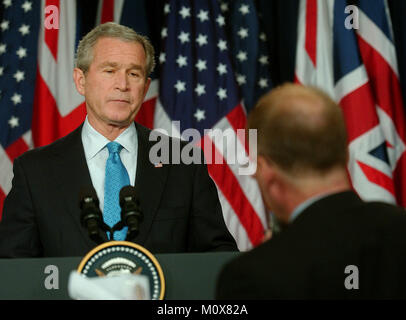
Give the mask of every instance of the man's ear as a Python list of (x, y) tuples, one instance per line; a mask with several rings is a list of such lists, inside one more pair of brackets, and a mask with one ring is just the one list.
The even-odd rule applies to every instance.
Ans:
[(258, 155), (257, 162), (257, 167), (256, 176), (260, 175), (260, 177), (263, 181), (268, 183), (274, 178), (274, 174), (275, 172), (273, 166), (264, 156), (260, 155)]
[(258, 155), (257, 160), (257, 168), (256, 172), (254, 176), (258, 184), (261, 194), (264, 203), (268, 210), (272, 210), (272, 201), (274, 198), (274, 194), (273, 196), (275, 185), (275, 172), (273, 164), (268, 161), (267, 158), (261, 155)]
[(78, 68), (74, 68), (73, 73), (73, 79), (77, 90), (83, 97), (85, 94), (85, 80), (86, 82), (85, 76), (82, 70)]
[(260, 155), (258, 157), (258, 164), (257, 175), (261, 175), (262, 185), (266, 190), (265, 191), (269, 194), (273, 196), (279, 196), (282, 190), (282, 186), (284, 185), (284, 180), (281, 173), (280, 169), (272, 162)]

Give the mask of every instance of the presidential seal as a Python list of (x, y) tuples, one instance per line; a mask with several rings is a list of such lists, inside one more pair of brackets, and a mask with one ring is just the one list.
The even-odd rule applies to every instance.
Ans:
[(123, 241), (111, 241), (98, 246), (88, 253), (82, 260), (77, 270), (80, 273), (88, 277), (97, 277), (112, 276), (122, 274), (140, 274), (148, 277), (150, 286), (152, 300), (161, 300), (164, 298), (165, 284), (163, 273), (160, 265), (154, 256), (148, 250), (141, 246), (131, 242)]

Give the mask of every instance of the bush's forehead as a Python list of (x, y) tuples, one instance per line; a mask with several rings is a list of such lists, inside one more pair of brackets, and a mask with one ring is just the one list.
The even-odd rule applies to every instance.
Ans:
[(145, 65), (146, 61), (146, 55), (143, 46), (138, 42), (123, 41), (119, 39), (109, 38), (100, 38), (96, 43), (93, 49), (93, 60), (96, 61), (109, 59), (113, 59), (112, 63), (113, 62), (119, 62), (113, 60), (121, 60), (129, 62), (131, 61), (135, 64), (140, 65), (140, 64)]

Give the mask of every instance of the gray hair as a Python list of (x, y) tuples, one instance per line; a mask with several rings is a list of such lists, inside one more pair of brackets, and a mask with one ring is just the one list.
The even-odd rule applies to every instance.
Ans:
[(113, 22), (107, 22), (96, 27), (86, 34), (79, 43), (76, 53), (75, 67), (79, 68), (85, 73), (87, 72), (93, 59), (93, 49), (98, 39), (103, 37), (110, 38), (116, 38), (128, 42), (138, 42), (143, 46), (146, 57), (146, 78), (150, 75), (154, 69), (155, 65), (155, 52), (153, 47), (148, 38), (139, 34), (130, 28)]

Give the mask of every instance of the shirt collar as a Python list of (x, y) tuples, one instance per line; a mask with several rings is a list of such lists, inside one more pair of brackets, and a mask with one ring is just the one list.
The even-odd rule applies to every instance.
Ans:
[(122, 145), (124, 149), (131, 153), (136, 153), (137, 151), (138, 144), (138, 140), (136, 128), (134, 122), (132, 122), (130, 126), (127, 128), (114, 140)]
[[(87, 115), (84, 124), (82, 128), (82, 138), (86, 159), (89, 160), (96, 156), (110, 141), (105, 137), (93, 128), (88, 121)], [(131, 153), (136, 152), (138, 143), (137, 134), (136, 128), (134, 122), (127, 128), (114, 140), (122, 145), (124, 149)]]

